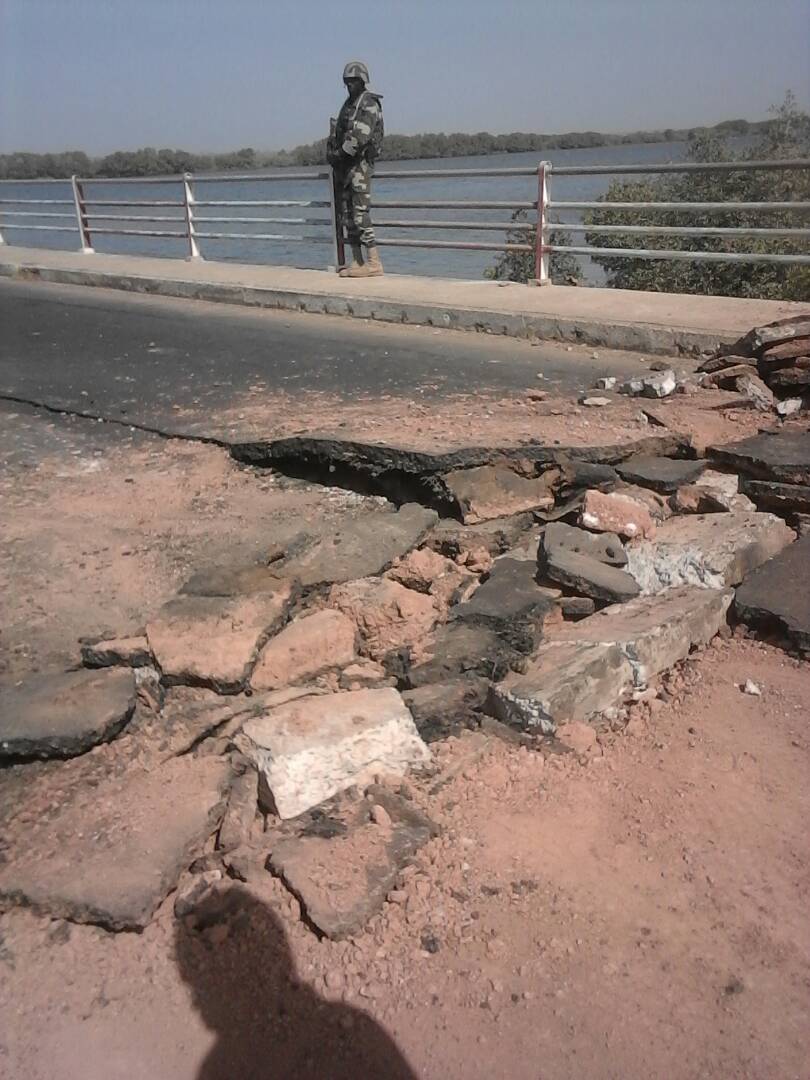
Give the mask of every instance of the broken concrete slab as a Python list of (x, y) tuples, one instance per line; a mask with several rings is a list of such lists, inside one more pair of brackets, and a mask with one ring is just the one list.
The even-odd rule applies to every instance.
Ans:
[(806, 318), (792, 317), (763, 326), (754, 328), (732, 345), (728, 347), (728, 351), (743, 356), (757, 355), (766, 349), (800, 338), (810, 337), (810, 322)]
[(382, 573), (397, 559), (419, 544), (438, 520), (436, 512), (414, 503), (404, 504), (397, 512), (380, 511), (368, 513), (343, 523), (336, 529), (318, 536), (304, 549), (290, 555), (280, 562), (273, 564), (277, 572), (306, 586), (350, 581)]
[(342, 667), (352, 662), (356, 654), (357, 628), (353, 620), (338, 611), (322, 610), (301, 617), (290, 623), (269, 640), (260, 653), (250, 678), (251, 687), (258, 690), (273, 690), (309, 681), (320, 673)]
[(551, 579), (576, 592), (595, 599), (618, 602), (637, 596), (640, 590), (636, 580), (624, 570), (606, 564), (588, 555), (558, 550), (550, 553), (543, 552), (542, 569)]
[(744, 394), (759, 411), (767, 412), (773, 409), (775, 400), (772, 390), (755, 373), (747, 372), (736, 379), (735, 385), (737, 390)]
[(310, 697), (274, 709), (245, 723), (238, 742), (245, 755), (256, 764), (281, 818), (293, 818), (350, 786), (369, 783), (376, 774), (403, 775), (409, 767), (424, 765), (430, 760), (430, 752), (418, 734), (412, 717), (398, 692), (390, 687)]
[(146, 773), (132, 771), (105, 781), (64, 810), (57, 818), (35, 825), (26, 838), (26, 846), (0, 869), (0, 898), (31, 906), (46, 914), (82, 923), (97, 923), (112, 930), (143, 929), (216, 828), (224, 808), (231, 766), (224, 759), (183, 757)]
[(557, 601), (564, 619), (569, 620), (577, 620), (591, 615), (595, 610), (595, 602), (591, 597), (563, 596)]
[(804, 337), (795, 339), (781, 344), (768, 347), (762, 351), (759, 361), (760, 371), (776, 370), (783, 366), (790, 366), (795, 359), (810, 356), (810, 338)]
[(246, 767), (242, 773), (234, 777), (230, 790), (226, 808), (220, 826), (217, 838), (217, 849), (229, 853), (250, 841), (252, 829), (258, 813), (258, 773), (253, 767)]
[(99, 668), (112, 666), (141, 667), (153, 665), (153, 658), (145, 634), (130, 636), (95, 639), (82, 641), (80, 649), (82, 662), (87, 667)]
[(480, 586), (470, 600), (451, 609), (449, 615), (450, 619), (471, 622), (491, 627), (513, 650), (526, 653), (533, 651), (542, 639), (546, 624), (559, 617), (555, 598), (536, 581), (537, 569), (536, 562), (502, 557), (496, 561), (486, 582)]
[[(232, 597), (247, 596), (278, 592), (286, 578), (278, 573), (278, 563), (266, 564), (239, 564), (232, 566), (218, 566), (199, 571), (184, 583), (180, 590), (180, 595), (211, 597)], [(303, 539), (298, 542), (298, 549), (304, 549), (310, 545)]]
[(742, 491), (759, 507), (764, 507), (781, 514), (790, 513), (810, 513), (810, 485), (789, 484), (763, 480), (755, 480), (744, 477), (741, 480)]
[(110, 669), (100, 671), (83, 669), (78, 671), (39, 676), (29, 684), (0, 691), (0, 759), (22, 757), (65, 758), (84, 753), (100, 743), (112, 740), (130, 719), (136, 704), (135, 679), (132, 670)]
[(651, 488), (655, 491), (663, 493), (672, 493), (679, 487), (692, 482), (698, 478), (708, 463), (703, 460), (694, 460), (638, 455), (619, 463), (616, 467), (621, 477), (628, 482)]
[(810, 535), (805, 535), (754, 571), (737, 590), (734, 600), (734, 612), (740, 620), (750, 626), (780, 631), (793, 645), (804, 653), (810, 653), (810, 539)]
[(167, 683), (207, 686), (221, 693), (239, 692), (247, 682), (259, 652), (267, 640), (286, 620), (293, 587), (289, 581), (280, 581), (276, 592), (250, 596), (226, 597), (186, 596), (176, 598), (165, 605), (147, 625), (146, 632), (150, 647)]
[(475, 674), (494, 679), (500, 678), (521, 657), (499, 635), (492, 627), (475, 623), (455, 620), (441, 627), (425, 642), (424, 650), (429, 657), (413, 665), (406, 656), (403, 663), (394, 667), (389, 660), (388, 666), (392, 674), (396, 675), (411, 689), (434, 683), (448, 682), (464, 674)]
[(467, 552), (484, 547), (492, 557), (502, 554), (520, 542), (523, 535), (535, 525), (533, 513), (527, 512), (473, 525), (465, 525), (453, 519), (443, 518), (427, 537), (426, 543), (429, 548), (455, 560)]
[(478, 579), (475, 574), (443, 555), (426, 547), (411, 552), (386, 572), (385, 577), (395, 581), (409, 589), (428, 594), (434, 598), (442, 609), (447, 608), (468, 598), (478, 585)]
[(639, 396), (647, 398), (662, 398), (670, 396), (675, 391), (677, 384), (677, 379), (674, 371), (666, 367), (664, 370), (645, 375), (632, 378), (618, 387), (619, 393), (631, 396)]
[(438, 738), (443, 738), (459, 730), (475, 726), (481, 709), (486, 700), (490, 684), (486, 678), (475, 675), (466, 675), (446, 682), (435, 683), (404, 691), (402, 697), (413, 716), (419, 733), (428, 742)]
[(329, 809), (327, 819), (297, 822), (299, 835), (270, 837), (272, 848), (267, 867), (280, 878), (301, 903), (307, 920), (322, 934), (336, 941), (357, 933), (383, 905), (402, 868), (438, 830), (431, 821), (400, 796), (374, 787), (370, 799), (360, 800), (350, 806)]
[(620, 492), (603, 492), (591, 490), (585, 493), (579, 515), (579, 522), (583, 527), (608, 534), (631, 539), (638, 536), (647, 537), (654, 535), (655, 525), (648, 509), (644, 504), (633, 498)]
[(548, 508), (554, 505), (552, 483), (560, 477), (556, 470), (551, 470), (538, 477), (524, 477), (505, 465), (486, 465), (475, 468), (460, 470), (445, 475), (442, 480), (457, 513), (465, 524), (476, 524), (530, 510)]
[(632, 667), (619, 646), (600, 643), (589, 645), (550, 642), (541, 646), (524, 673), (511, 673), (501, 682), (491, 686), (487, 706), (497, 718), (510, 725), (529, 730), (535, 729), (545, 734), (553, 734), (558, 726), (573, 721), (585, 721), (621, 701), (631, 693), (634, 683)]
[(396, 685), (396, 680), (388, 676), (384, 668), (377, 662), (367, 659), (360, 659), (347, 666), (339, 675), (339, 689), (346, 690), (370, 689)]
[(636, 689), (645, 689), (655, 676), (667, 670), (686, 657), (694, 646), (708, 643), (726, 622), (726, 614), (732, 599), (732, 590), (707, 590), (693, 585), (666, 590), (655, 596), (639, 597), (624, 604), (610, 606), (572, 625), (566, 625), (553, 631), (553, 642), (568, 642), (585, 646), (595, 644), (616, 645), (622, 652), (633, 670), (633, 681)]
[(642, 594), (648, 595), (681, 585), (696, 585), (706, 588), (719, 589), (738, 584), (747, 574), (793, 541), (794, 535), (781, 519), (769, 513), (735, 511), (722, 514), (691, 515), (672, 518), (660, 527), (655, 541), (640, 541), (628, 546), (628, 572), (640, 585)]
[(627, 556), (621, 541), (615, 533), (607, 532), (601, 535), (596, 535), (583, 529), (560, 522), (554, 522), (547, 525), (543, 531), (537, 551), (538, 561), (542, 563), (544, 555), (550, 555), (558, 551), (569, 553), (586, 555), (610, 566), (623, 567), (627, 562)]
[(696, 371), (701, 373), (712, 374), (739, 367), (750, 370), (755, 370), (758, 362), (754, 356), (738, 356), (730, 354), (711, 357), (700, 364)]
[(708, 447), (708, 456), (713, 461), (732, 468), (736, 471), (757, 479), (796, 484), (810, 485), (810, 431), (806, 430), (784, 430), (763, 433), (737, 442)]
[(328, 602), (353, 623), (359, 633), (360, 643), (359, 648), (362, 655), (381, 662), (390, 652), (406, 648), (417, 654), (423, 641), (439, 620), (440, 608), (431, 596), (405, 587), (394, 580), (370, 577), (334, 586), (330, 592)]

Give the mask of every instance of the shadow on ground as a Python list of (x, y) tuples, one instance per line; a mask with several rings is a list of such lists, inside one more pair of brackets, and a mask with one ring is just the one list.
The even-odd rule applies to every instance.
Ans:
[(191, 988), (195, 1007), (218, 1039), (197, 1073), (197, 1080), (322, 1080), (416, 1080), (416, 1076), (390, 1036), (365, 1013), (346, 1005), (325, 1001), (297, 978), (291, 953), (283, 928), (271, 910), (238, 885), (216, 901), (215, 908), (197, 910), (198, 926), (193, 930), (180, 921), (176, 925), (176, 959), (182, 977)]

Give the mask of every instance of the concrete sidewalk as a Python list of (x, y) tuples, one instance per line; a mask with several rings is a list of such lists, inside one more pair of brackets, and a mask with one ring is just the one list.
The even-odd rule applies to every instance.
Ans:
[(117, 289), (148, 294), (308, 312), (351, 316), (388, 322), (428, 325), (524, 338), (562, 341), (652, 353), (694, 355), (738, 338), (753, 326), (796, 315), (810, 315), (810, 305), (799, 303), (558, 286), (535, 288), (518, 284), (389, 275), (382, 278), (351, 280), (324, 271), (268, 266), (29, 249), (4, 245), (0, 250), (0, 276)]

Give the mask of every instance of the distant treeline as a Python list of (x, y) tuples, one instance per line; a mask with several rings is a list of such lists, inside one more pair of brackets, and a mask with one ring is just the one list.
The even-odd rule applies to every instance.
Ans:
[[(289, 151), (261, 152), (249, 147), (232, 152), (215, 154), (195, 153), (179, 149), (158, 149), (147, 147), (134, 151), (117, 151), (100, 158), (92, 158), (82, 151), (39, 154), (23, 152), (0, 155), (0, 179), (64, 178), (75, 174), (82, 177), (132, 177), (196, 172), (244, 170), (289, 166), (311, 166), (325, 163), (325, 139)], [(390, 135), (385, 138), (382, 160), (394, 161), (525, 152), (544, 153), (548, 151), (629, 144), (681, 141), (705, 134), (715, 134), (722, 137), (766, 133), (773, 120), (751, 122), (740, 119), (721, 122), (713, 127), (632, 132), (620, 135), (595, 132), (576, 132), (553, 135), (518, 133), (494, 135), (487, 132), (475, 133)]]

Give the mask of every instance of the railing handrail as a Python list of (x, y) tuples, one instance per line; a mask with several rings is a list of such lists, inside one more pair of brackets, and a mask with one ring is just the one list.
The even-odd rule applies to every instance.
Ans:
[[(280, 168), (271, 172), (116, 177), (0, 179), (0, 244), (3, 230), (70, 232), (78, 226), (84, 252), (92, 253), (92, 235), (143, 236), (186, 240), (189, 258), (201, 258), (197, 240), (251, 240), (273, 242), (332, 242), (336, 263), (343, 261), (343, 231), (337, 220), (337, 197), (333, 170), (315, 166), (306, 171)], [(388, 246), (508, 252), (534, 252), (537, 282), (548, 282), (550, 255), (558, 252), (595, 257), (810, 264), (810, 254), (788, 252), (746, 252), (551, 244), (551, 230), (600, 235), (742, 238), (806, 240), (810, 235), (810, 227), (696, 226), (568, 222), (551, 224), (548, 211), (598, 211), (679, 214), (689, 213), (710, 214), (733, 211), (786, 214), (810, 211), (810, 200), (620, 201), (601, 199), (557, 200), (550, 197), (549, 185), (554, 176), (686, 174), (810, 170), (810, 159), (769, 160), (575, 165), (558, 165), (542, 160), (536, 167), (408, 168), (379, 168), (375, 174), (376, 181), (438, 179), (447, 180), (537, 178), (537, 198), (408, 199), (382, 196), (373, 203), (379, 209), (482, 211), (486, 210), (535, 211), (538, 220), (515, 221), (435, 220), (424, 218), (377, 220), (381, 229), (493, 231), (505, 233), (504, 241), (380, 237), (378, 243)], [(319, 183), (328, 182), (328, 198), (284, 199), (196, 198), (195, 189), (207, 184), (264, 183)], [(8, 184), (71, 184), (71, 198), (27, 198), (10, 195)], [(181, 198), (128, 198), (126, 192), (105, 191), (105, 185), (179, 185)], [(233, 231), (239, 225), (328, 226), (330, 235)], [(331, 217), (238, 216), (236, 212), (257, 209), (328, 209)], [(74, 219), (76, 225), (32, 224), (29, 219)], [(40, 207), (72, 207), (73, 213), (58, 212)], [(229, 231), (208, 231), (215, 225), (230, 227)], [(171, 217), (160, 212), (166, 210), (180, 212)]]

